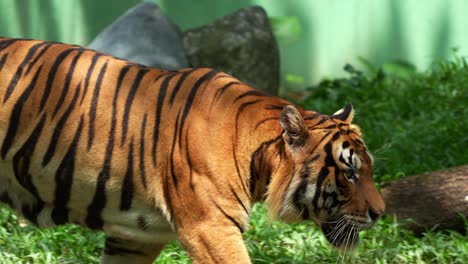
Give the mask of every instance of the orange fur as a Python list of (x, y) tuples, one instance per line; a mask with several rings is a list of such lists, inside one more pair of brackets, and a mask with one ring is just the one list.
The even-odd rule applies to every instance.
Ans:
[[(320, 226), (324, 214), (329, 218), (335, 216), (311, 205), (330, 203), (312, 195), (325, 192), (331, 183), (344, 184), (340, 193), (351, 202), (336, 209), (337, 213), (365, 218), (371, 209), (379, 217), (383, 212), (383, 203), (372, 182), (372, 165), (356, 125), (350, 125), (353, 109), (348, 107), (331, 117), (291, 106), (288, 101), (259, 92), (228, 75), (209, 69), (160, 70), (138, 65), (76, 46), (42, 41), (0, 38), (0, 168), (3, 173), (0, 177), (0, 199), (40, 226), (74, 223), (104, 231), (108, 235), (102, 263), (151, 263), (165, 243), (178, 236), (194, 263), (250, 263), (241, 233), (247, 228), (252, 203), (266, 200), (271, 215), (289, 221), (314, 219)], [(344, 179), (345, 163), (341, 164), (339, 151), (349, 154), (359, 166), (360, 180), (353, 183)], [(344, 143), (356, 150), (354, 157)], [(360, 185), (368, 194), (359, 193)]]

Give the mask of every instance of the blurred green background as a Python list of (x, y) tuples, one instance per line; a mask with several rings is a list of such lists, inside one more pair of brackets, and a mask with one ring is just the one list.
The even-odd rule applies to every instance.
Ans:
[[(354, 65), (362, 64), (359, 58), (364, 58), (373, 65), (378, 67), (387, 62), (409, 62), (421, 71), (427, 69), (434, 61), (450, 58), (455, 49), (460, 57), (468, 53), (468, 15), (468, 1), (460, 0), (432, 0), (428, 1), (412, 0), (330, 0), (326, 1), (304, 0), (156, 0), (161, 7), (183, 30), (200, 26), (246, 6), (261, 5), (267, 12), (270, 17), (280, 45), (283, 89), (301, 89), (324, 78), (341, 77), (346, 74), (341, 68), (347, 63)], [(86, 45), (105, 27), (123, 13), (142, 0), (0, 0), (0, 36), (36, 38)]]

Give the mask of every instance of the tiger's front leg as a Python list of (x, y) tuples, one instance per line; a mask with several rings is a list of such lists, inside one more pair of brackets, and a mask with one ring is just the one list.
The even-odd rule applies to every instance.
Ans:
[(212, 221), (200, 223), (194, 227), (187, 227), (183, 230), (179, 230), (179, 237), (182, 244), (187, 251), (191, 259), (193, 264), (227, 264), (231, 263), (240, 264), (246, 264), (251, 262), (239, 228), (234, 225), (230, 226), (224, 226), (219, 222)]
[(101, 262), (103, 264), (152, 264), (159, 255), (160, 251), (164, 248), (165, 244), (164, 243), (158, 244), (149, 244), (139, 243), (134, 241), (111, 237), (107, 237), (106, 239), (102, 257)]

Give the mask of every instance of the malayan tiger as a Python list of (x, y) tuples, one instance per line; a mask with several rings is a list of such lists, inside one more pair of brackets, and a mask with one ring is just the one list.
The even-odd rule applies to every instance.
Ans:
[(271, 216), (290, 221), (313, 220), (333, 246), (351, 249), (357, 245), (360, 231), (371, 227), (384, 212), (384, 203), (372, 180), (373, 160), (362, 139), (360, 129), (351, 123), (354, 112), (349, 104), (331, 116), (304, 110), (287, 101), (256, 90), (225, 73), (206, 68), (167, 71), (142, 66), (77, 46), (45, 41), (0, 38), (0, 200), (15, 209), (31, 222), (42, 227), (73, 223), (95, 230), (102, 230), (107, 234), (101, 263), (152, 263), (167, 242), (177, 237), (194, 263), (251, 263), (241, 235), (248, 227), (248, 219), (254, 202), (265, 201)]

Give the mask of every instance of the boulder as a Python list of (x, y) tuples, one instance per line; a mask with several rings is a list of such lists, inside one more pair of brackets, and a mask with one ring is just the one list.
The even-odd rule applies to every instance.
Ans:
[(195, 67), (209, 67), (229, 73), (244, 82), (256, 88), (273, 95), (277, 95), (279, 86), (279, 78), (280, 66), (278, 45), (272, 31), (266, 12), (259, 5), (242, 9), (234, 13), (204, 26), (189, 30), (183, 33), (183, 43), (186, 53), (191, 65)]
[(160, 8), (155, 3), (149, 2), (143, 2), (129, 10), (101, 32), (90, 44), (89, 48), (140, 64), (171, 70), (186, 68), (190, 66), (184, 52), (181, 31), (171, 20), (162, 13)]

